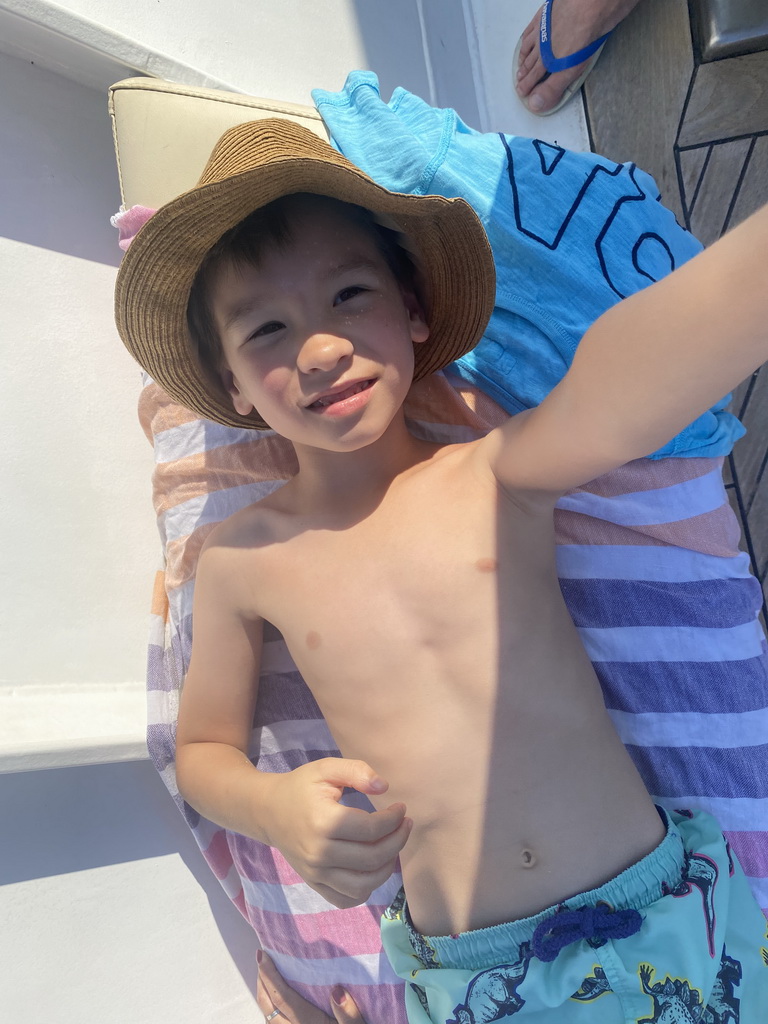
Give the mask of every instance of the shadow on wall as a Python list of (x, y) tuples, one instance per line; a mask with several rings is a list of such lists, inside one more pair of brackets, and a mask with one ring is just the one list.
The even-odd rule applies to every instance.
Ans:
[(119, 183), (114, 158), (106, 96), (34, 65), (31, 61), (3, 54), (0, 62), (0, 237), (6, 238), (104, 264), (118, 266), (121, 256), (115, 231), (108, 219), (118, 209), (120, 201)]
[[(230, 956), (251, 991), (255, 982), (255, 938), (251, 929), (231, 903), (203, 859), (192, 836), (150, 762), (142, 761), (0, 775), (0, 821), (3, 825), (3, 853), (0, 859), (0, 902), (4, 886), (136, 861), (177, 855), (205, 893), (217, 927)], [(152, 895), (136, 893), (138, 903)], [(62, 908), (67, 915), (77, 914), (72, 908)], [(31, 900), (35, 894), (35, 886), (29, 888)], [(52, 914), (63, 910), (58, 907), (51, 907)]]
[(388, 100), (395, 86), (403, 86), (434, 106), (455, 108), (465, 122), (475, 128), (479, 128), (480, 118), (473, 77), (462, 0), (425, 0), (421, 4), (411, 0), (390, 0), (385, 4), (362, 0), (354, 0), (353, 7), (366, 57), (366, 66), (378, 73), (383, 99)]
[[(3, 54), (0, 64), (0, 237), (117, 267), (121, 256), (109, 218), (119, 208), (120, 194), (105, 95), (37, 66), (33, 61)], [(368, 67), (378, 72), (385, 100), (399, 84), (436, 105), (455, 107), (468, 124), (477, 125), (479, 120), (461, 0), (419, 4), (412, 0), (391, 0), (386, 4), (354, 0), (354, 12)]]

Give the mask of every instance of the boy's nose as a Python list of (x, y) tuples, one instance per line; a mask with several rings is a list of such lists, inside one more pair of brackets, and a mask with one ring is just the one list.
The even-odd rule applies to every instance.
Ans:
[(354, 347), (348, 338), (330, 333), (322, 332), (314, 332), (307, 337), (298, 354), (297, 363), (298, 369), (304, 373), (310, 373), (317, 370), (324, 371), (332, 370), (344, 359), (352, 355)]

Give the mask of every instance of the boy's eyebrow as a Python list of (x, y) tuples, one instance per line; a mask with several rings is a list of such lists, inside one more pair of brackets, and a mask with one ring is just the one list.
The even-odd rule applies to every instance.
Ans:
[(350, 259), (329, 267), (324, 276), (327, 279), (331, 279), (336, 276), (350, 271), (361, 270), (376, 270), (380, 269), (379, 264), (373, 260), (364, 256), (355, 256)]
[[(247, 318), (260, 306), (268, 303), (268, 296), (261, 293), (250, 296), (227, 310), (223, 317), (223, 325), (226, 330), (231, 329)], [(376, 270), (380, 269), (379, 265), (373, 260), (363, 256), (355, 256), (346, 261), (330, 266), (321, 276), (323, 280), (328, 281), (347, 272), (359, 270)]]
[(236, 326), (242, 321), (246, 319), (261, 305), (267, 300), (261, 295), (250, 296), (250, 297), (228, 309), (223, 316), (223, 326), (226, 331)]

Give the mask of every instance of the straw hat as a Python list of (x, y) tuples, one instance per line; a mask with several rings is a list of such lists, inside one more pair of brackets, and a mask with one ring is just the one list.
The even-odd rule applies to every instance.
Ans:
[(160, 208), (139, 231), (122, 262), (116, 284), (116, 324), (123, 342), (142, 367), (177, 401), (201, 415), (227, 425), (263, 429), (267, 426), (255, 411), (243, 418), (236, 413), (222, 382), (200, 362), (187, 326), (187, 307), (191, 287), (204, 256), (220, 237), (254, 210), (290, 193), (304, 192), (328, 196), (365, 207), (388, 223), (393, 221), (406, 236), (424, 283), (423, 298), (430, 327), (429, 341), (415, 347), (415, 380), (437, 371), (473, 348), (482, 336), (494, 304), (495, 274), (492, 254), (484, 230), (470, 206), (461, 199), (392, 193), (380, 186), (312, 132), (287, 120), (266, 119), (234, 126), (220, 138), (196, 187)]

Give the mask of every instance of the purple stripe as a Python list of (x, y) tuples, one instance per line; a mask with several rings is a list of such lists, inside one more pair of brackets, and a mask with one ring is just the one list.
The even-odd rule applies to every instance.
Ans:
[(277, 722), (292, 720), (322, 720), (322, 715), (318, 706), (305, 682), (296, 670), (286, 673), (265, 673), (260, 679), (258, 699), (255, 714), (255, 724), (261, 726), (271, 725)]
[(739, 661), (715, 662), (605, 662), (594, 665), (603, 689), (606, 706), (610, 709), (636, 713), (661, 712), (734, 713), (759, 710), (768, 707), (768, 656), (763, 656)]
[(158, 723), (148, 725), (146, 732), (147, 747), (153, 763), (157, 771), (161, 773), (174, 763), (175, 757), (175, 724)]
[[(170, 649), (158, 645), (150, 644), (148, 648), (147, 668), (148, 672), (147, 685), (148, 690), (172, 692), (179, 689), (180, 682), (185, 672), (189, 661), (188, 644), (179, 634), (172, 634)], [(185, 658), (185, 649), (187, 653)]]
[(259, 755), (254, 763), (260, 771), (275, 773), (282, 773), (290, 771), (310, 761), (328, 757), (340, 757), (338, 749), (331, 748), (326, 750), (308, 749), (291, 749), (267, 755)]
[(662, 798), (669, 797), (674, 799), (681, 795), (706, 797), (765, 799), (768, 795), (768, 743), (740, 748), (686, 747), (642, 747), (631, 744), (627, 747), (649, 791)]
[(760, 610), (762, 597), (760, 585), (754, 577), (740, 579), (717, 579), (681, 582), (663, 582), (621, 579), (612, 580), (576, 579), (560, 580), (561, 589), (576, 626), (595, 628), (638, 626), (686, 626), (724, 628), (753, 621)]

